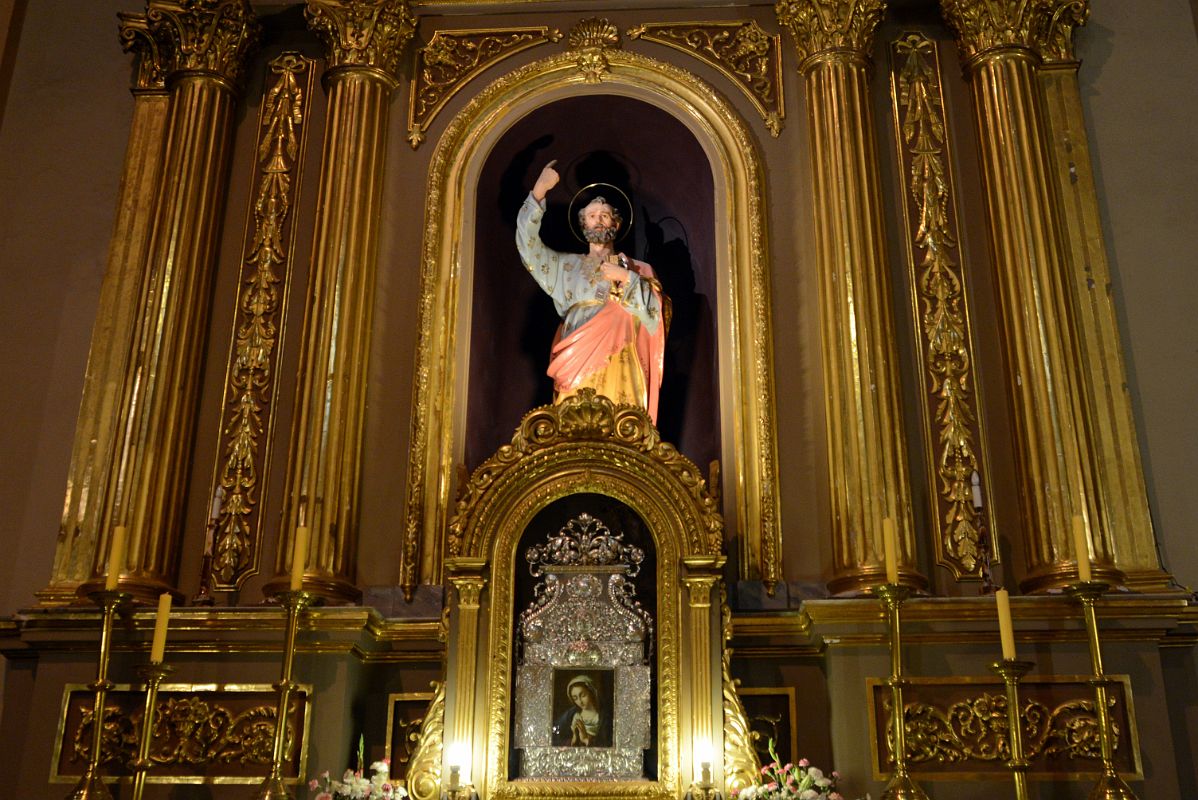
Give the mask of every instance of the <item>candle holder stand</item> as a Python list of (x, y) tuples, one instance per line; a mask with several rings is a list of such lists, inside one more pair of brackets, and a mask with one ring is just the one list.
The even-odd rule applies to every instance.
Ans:
[(1027, 774), (1030, 765), (1023, 754), (1023, 736), (1018, 687), (1019, 681), (1034, 667), (1034, 662), (1009, 659), (1005, 659), (991, 663), (990, 669), (1004, 680), (1006, 691), (1010, 757), (1006, 765), (1012, 770), (1016, 800), (1028, 800), (1028, 791)]
[(1108, 705), (1108, 687), (1112, 684), (1104, 673), (1095, 605), (1097, 600), (1110, 589), (1109, 583), (1088, 581), (1068, 585), (1065, 593), (1082, 604), (1087, 632), (1092, 669), (1091, 683), (1094, 687), (1102, 766), (1102, 775), (1089, 796), (1090, 800), (1137, 800), (1134, 793), (1114, 769), (1112, 725)]
[(471, 783), (460, 783), (460, 767), (451, 765), (448, 785), (443, 787), (439, 795), (440, 800), (478, 800), (478, 795)]
[(299, 619), (304, 610), (315, 603), (317, 598), (313, 593), (305, 591), (285, 591), (275, 595), (287, 613), (285, 641), (280, 680), (274, 685), (279, 694), (274, 735), (271, 771), (254, 796), (254, 800), (294, 800), (294, 796), (283, 781), (282, 772), (285, 753), (288, 711), (291, 697), (298, 685), (292, 680), (292, 673)]
[(132, 764), (134, 777), (131, 796), (132, 800), (142, 800), (148, 771), (152, 765), (150, 758), (150, 750), (153, 734), (157, 697), (160, 683), (174, 671), (174, 667), (160, 663), (151, 663), (138, 668), (138, 674), (146, 684), (145, 701), (137, 758)]
[(910, 594), (910, 588), (897, 584), (884, 584), (874, 588), (887, 612), (891, 661), (891, 672), (887, 682), (891, 689), (893, 749), (894, 768), (890, 779), (882, 795), (882, 800), (927, 800), (927, 795), (909, 774), (907, 764), (903, 694), (904, 685), (900, 617), (900, 607)]
[(92, 722), (92, 741), (87, 767), (76, 785), (67, 796), (67, 800), (111, 800), (111, 794), (104, 782), (100, 770), (103, 739), (103, 720), (107, 693), (112, 689), (114, 684), (108, 680), (108, 671), (111, 652), (111, 638), (114, 617), (118, 609), (127, 605), (133, 599), (130, 594), (118, 591), (103, 590), (90, 593), (88, 598), (102, 609), (102, 620), (96, 681), (88, 686), (95, 694)]
[(688, 789), (685, 796), (685, 800), (722, 800), (723, 796), (716, 784), (711, 780), (711, 768), (705, 763), (699, 779), (694, 781)]

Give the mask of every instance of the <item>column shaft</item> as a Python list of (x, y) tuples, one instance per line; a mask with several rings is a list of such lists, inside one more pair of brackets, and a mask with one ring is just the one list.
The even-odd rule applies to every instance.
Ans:
[(833, 573), (828, 588), (835, 593), (860, 591), (884, 580), (883, 519), (892, 518), (896, 525), (901, 582), (924, 586), (927, 580), (916, 571), (905, 438), (900, 414), (896, 343), (883, 225), (883, 209), (867, 59), (884, 6), (882, 0), (784, 0), (776, 5), (780, 21), (794, 35), (805, 76), (814, 186), (816, 266), (819, 278), (833, 533)]
[(1072, 516), (1081, 516), (1089, 530), (1097, 579), (1122, 582), (1122, 575), (1113, 567), (1109, 541), (1097, 511), (1098, 496), (1079, 385), (1080, 364), (1073, 324), (1073, 311), (1065, 284), (1065, 259), (1061, 243), (1062, 222), (1053, 189), (1043, 103), (1036, 73), (1046, 30), (1050, 29), (1054, 8), (1070, 1), (1060, 0), (1028, 5), (1004, 0), (982, 16), (969, 0), (941, 0), (949, 23), (956, 29), (969, 73), (978, 133), (989, 234), (998, 292), (1020, 486), (1023, 538), (1028, 571), (1021, 584), (1025, 591), (1043, 590), (1075, 580), (1076, 555), (1071, 545)]

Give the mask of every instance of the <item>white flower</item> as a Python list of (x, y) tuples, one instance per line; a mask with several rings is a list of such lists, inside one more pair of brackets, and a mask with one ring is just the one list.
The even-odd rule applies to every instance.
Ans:
[(820, 795), (819, 792), (813, 789), (804, 789), (798, 796), (798, 800), (818, 800)]

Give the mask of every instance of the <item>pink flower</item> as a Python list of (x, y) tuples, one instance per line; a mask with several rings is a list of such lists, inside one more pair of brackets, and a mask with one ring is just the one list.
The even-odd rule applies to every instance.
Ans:
[(798, 766), (802, 768), (807, 768), (810, 764), (809, 759), (803, 758), (798, 762)]
[(768, 775), (770, 772), (770, 768), (767, 764), (767, 766), (763, 766), (761, 769), (761, 774), (764, 775)]
[(314, 791), (319, 788), (320, 784), (317, 779), (314, 778), (310, 780), (308, 785), (310, 790)]
[(322, 792), (316, 796), (315, 800), (334, 800), (333, 795), (327, 792)]
[(783, 768), (783, 771), (789, 772), (793, 767), (793, 764), (788, 762)]
[(842, 795), (838, 792), (832, 791), (828, 796), (828, 800), (843, 800)]

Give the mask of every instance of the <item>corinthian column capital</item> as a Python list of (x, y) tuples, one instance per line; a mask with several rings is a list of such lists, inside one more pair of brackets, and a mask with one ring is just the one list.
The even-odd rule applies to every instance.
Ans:
[(308, 0), (306, 11), (309, 26), (325, 43), (329, 69), (351, 66), (375, 68), (393, 79), (398, 77), (400, 59), (404, 47), (414, 34), (416, 21), (406, 0)]
[(819, 54), (831, 52), (845, 52), (864, 57), (872, 50), (874, 33), (885, 12), (885, 0), (778, 0), (775, 9), (779, 24), (788, 31), (794, 39), (800, 60), (804, 61)]
[(165, 91), (165, 83), (167, 68), (166, 60), (157, 40), (151, 35), (146, 14), (133, 12), (119, 12), (119, 40), (124, 51), (134, 53), (136, 68), (132, 89), (136, 93), (161, 93)]
[(1089, 0), (941, 0), (943, 14), (948, 24), (955, 32), (963, 57), (970, 61), (990, 50), (1013, 47), (1030, 49), (1046, 61), (1069, 61), (1074, 59), (1072, 36), (1074, 28), (1085, 23), (1089, 14)]
[(168, 75), (175, 72), (206, 72), (223, 79), (231, 85), (237, 85), (242, 78), (247, 57), (258, 44), (261, 28), (248, 0), (148, 0), (146, 16), (149, 32), (156, 42)]

